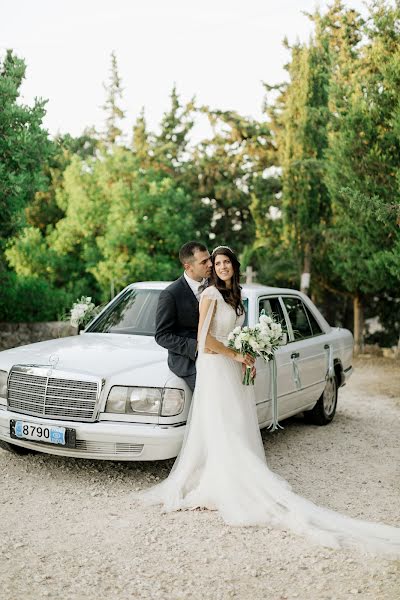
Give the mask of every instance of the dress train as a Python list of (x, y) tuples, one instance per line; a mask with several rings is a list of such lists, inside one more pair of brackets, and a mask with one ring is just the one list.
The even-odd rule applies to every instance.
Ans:
[[(258, 424), (253, 387), (241, 385), (241, 366), (223, 355), (202, 354), (198, 360), (198, 377), (182, 449), (167, 479), (153, 487), (135, 494), (135, 498), (148, 505), (162, 504), (163, 512), (199, 508), (218, 511), (225, 523), (232, 526), (265, 526), (292, 531), (306, 537), (314, 543), (333, 548), (351, 548), (395, 558), (400, 558), (400, 529), (388, 525), (358, 520), (319, 506), (293, 492), (288, 482), (268, 468)], [(203, 371), (207, 376), (200, 376)]]

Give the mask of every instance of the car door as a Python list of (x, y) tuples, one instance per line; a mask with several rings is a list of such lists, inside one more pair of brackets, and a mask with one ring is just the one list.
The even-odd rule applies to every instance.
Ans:
[(295, 382), (299, 392), (296, 398), (299, 410), (317, 401), (325, 386), (325, 378), (327, 370), (327, 359), (328, 353), (327, 337), (309, 307), (304, 303), (300, 297), (293, 295), (285, 295), (281, 298), (289, 321), (290, 330), (290, 339), (287, 347), (289, 350)]
[[(292, 361), (290, 357), (291, 349), (286, 345), (279, 347), (276, 351), (275, 356), (277, 367), (277, 375), (278, 415), (280, 419), (292, 412), (292, 407), (296, 405), (295, 395), (297, 394), (297, 389), (294, 383)], [(261, 426), (272, 420), (272, 401), (270, 368), (270, 364), (259, 358), (257, 361), (257, 376), (255, 381), (255, 385), (258, 419)], [(279, 295), (269, 296), (262, 296), (258, 298), (258, 317), (262, 311), (281, 323), (284, 332), (289, 333), (287, 327), (286, 316)]]

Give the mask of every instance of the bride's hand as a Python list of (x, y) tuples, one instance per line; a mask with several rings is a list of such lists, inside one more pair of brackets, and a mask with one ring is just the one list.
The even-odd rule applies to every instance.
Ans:
[(255, 361), (254, 357), (249, 354), (243, 355), (239, 353), (235, 353), (235, 355), (234, 360), (235, 360), (242, 363), (247, 367), (247, 366), (252, 367), (254, 366)]
[[(254, 364), (252, 367), (251, 374), (251, 376), (254, 380), (256, 376), (256, 368)], [(242, 369), (243, 375), (247, 367), (246, 366), (243, 362), (242, 365)]]

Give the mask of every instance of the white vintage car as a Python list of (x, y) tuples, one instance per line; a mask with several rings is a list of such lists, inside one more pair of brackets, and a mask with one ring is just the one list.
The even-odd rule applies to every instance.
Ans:
[[(192, 394), (184, 382), (170, 371), (167, 364), (167, 351), (156, 344), (154, 337), (156, 308), (160, 292), (167, 286), (167, 282), (143, 282), (130, 285), (108, 304), (80, 335), (32, 344), (0, 352), (0, 446), (19, 455), (33, 450), (63, 456), (116, 460), (155, 460), (175, 457), (181, 447)], [(333, 419), (336, 409), (338, 388), (344, 385), (352, 371), (353, 336), (349, 330), (331, 327), (307, 296), (297, 291), (253, 284), (243, 286), (247, 323), (254, 326), (262, 310), (280, 320), (287, 333), (288, 343), (277, 350), (277, 408), (280, 421), (301, 411), (312, 424), (325, 425)], [(258, 359), (255, 389), (260, 429), (272, 423), (271, 364)]]

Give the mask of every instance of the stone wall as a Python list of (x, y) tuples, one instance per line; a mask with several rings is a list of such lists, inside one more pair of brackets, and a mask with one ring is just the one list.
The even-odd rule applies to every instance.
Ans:
[(77, 328), (73, 327), (67, 322), (56, 322), (28, 323), (0, 323), (0, 351), (3, 350), (36, 342), (74, 335), (78, 332)]

